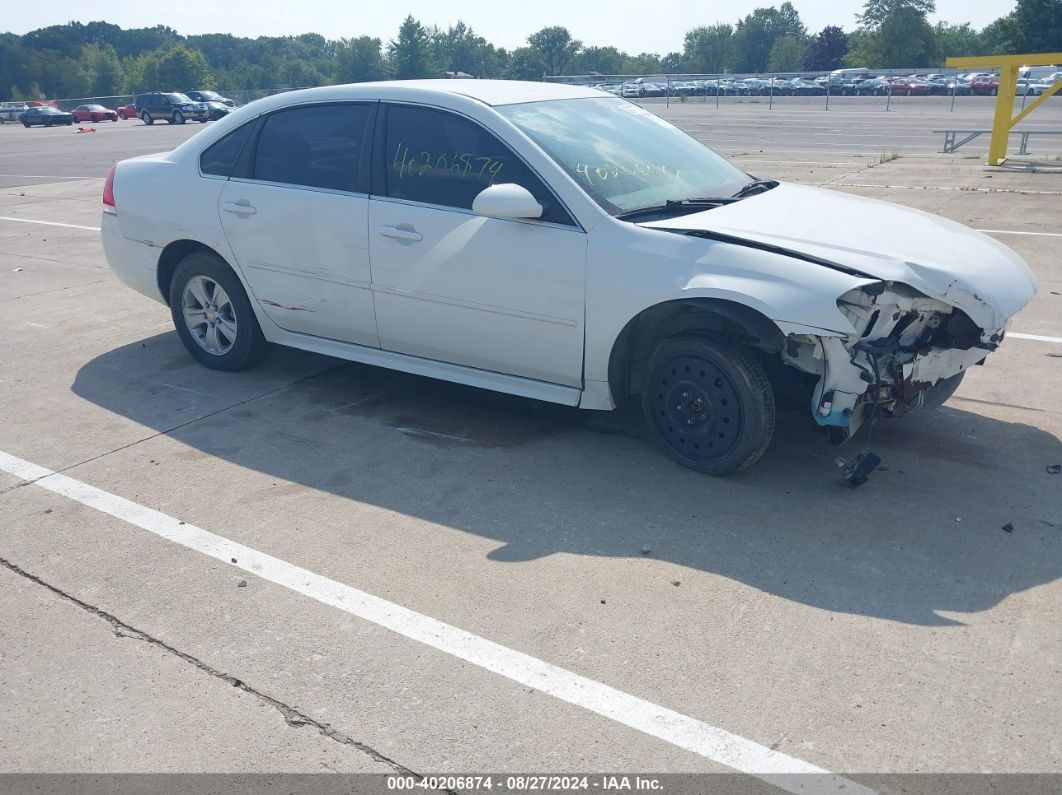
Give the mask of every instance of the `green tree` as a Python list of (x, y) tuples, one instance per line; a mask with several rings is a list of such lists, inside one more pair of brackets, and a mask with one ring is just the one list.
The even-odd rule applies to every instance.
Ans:
[(682, 67), (687, 73), (712, 74), (721, 74), (733, 69), (734, 59), (734, 28), (730, 25), (721, 23), (708, 26), (699, 26), (685, 33)]
[(562, 26), (545, 27), (527, 38), (530, 49), (536, 52), (545, 69), (547, 75), (554, 75), (563, 74), (582, 47), (581, 42), (572, 38), (568, 30)]
[(777, 39), (770, 51), (767, 68), (771, 72), (780, 72), (797, 71), (801, 69), (806, 48), (804, 42), (795, 36), (789, 35)]
[(636, 56), (625, 55), (621, 63), (621, 73), (631, 75), (640, 75), (658, 73), (662, 71), (662, 67), (661, 60), (657, 54), (653, 53), (641, 53)]
[(386, 78), (386, 67), (382, 54), (382, 43), (380, 39), (367, 36), (351, 39), (341, 39), (335, 44), (334, 79), (336, 83), (348, 83), (380, 80)]
[(1018, 54), (1056, 52), (1062, 51), (1062, 0), (1018, 0), (1016, 7), (1012, 13), (995, 21), (983, 31), (983, 43), (995, 53)]
[(827, 26), (812, 39), (806, 52), (802, 68), (807, 71), (825, 71), (839, 68), (848, 50), (848, 37), (840, 27), (834, 26)]
[(426, 29), (410, 14), (403, 22), (396, 39), (391, 41), (388, 46), (388, 58), (392, 74), (398, 79), (412, 79), (437, 76), (438, 70), (433, 62), (429, 38)]
[(159, 90), (168, 91), (184, 91), (196, 89), (213, 89), (215, 84), (212, 72), (206, 60), (200, 51), (192, 49), (181, 43), (161, 53), (156, 57), (155, 76)]
[(98, 97), (106, 97), (115, 95), (121, 90), (122, 74), (121, 66), (116, 51), (111, 44), (88, 44), (81, 49), (81, 60), (85, 68), (88, 84), (88, 94)]
[(505, 75), (508, 79), (527, 80), (538, 80), (542, 78), (546, 70), (546, 66), (539, 52), (530, 47), (521, 47), (512, 51), (508, 60)]
[(785, 2), (778, 8), (758, 8), (737, 23), (734, 31), (735, 71), (742, 72), (761, 72), (767, 69), (771, 52), (776, 42), (781, 38), (789, 36), (801, 41), (806, 37), (806, 29), (799, 17), (798, 13), (791, 3)]
[(659, 59), (660, 63), (660, 71), (667, 73), (676, 73), (682, 71), (682, 57), (681, 53), (675, 52), (670, 52)]
[(614, 47), (587, 47), (577, 54), (573, 61), (572, 71), (579, 74), (596, 73), (610, 75), (620, 74), (623, 60), (627, 56)]
[(857, 66), (904, 67), (915, 67), (936, 64), (940, 61), (939, 49), (934, 29), (927, 20), (928, 14), (935, 11), (935, 0), (867, 0), (862, 14), (858, 17), (863, 35), (845, 58), (846, 62)]

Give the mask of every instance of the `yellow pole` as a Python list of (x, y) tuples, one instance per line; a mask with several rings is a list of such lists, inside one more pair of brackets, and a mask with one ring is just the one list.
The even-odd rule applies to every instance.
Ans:
[(1009, 64), (1001, 67), (991, 140), (989, 148), (988, 165), (1000, 165), (1006, 158), (1009, 135), (1012, 124), (1011, 120), (1019, 66), (1015, 64)]
[(1016, 116), (1012, 117), (1019, 68), (1023, 66), (1036, 66), (1062, 64), (1062, 53), (1040, 53), (1003, 56), (966, 57), (950, 57), (946, 59), (946, 65), (959, 68), (1000, 68), (1000, 76), (987, 164), (995, 166), (1005, 162), (1008, 140), (1011, 129), (1059, 88), (1057, 84)]

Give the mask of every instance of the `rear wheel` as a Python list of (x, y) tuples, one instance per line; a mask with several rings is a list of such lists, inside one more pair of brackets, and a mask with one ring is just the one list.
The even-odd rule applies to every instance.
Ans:
[(154, 120), (150, 113), (146, 110), (141, 113), (141, 118), (145, 125), (154, 125)]
[(747, 468), (764, 454), (772, 438), (775, 420), (774, 396), (763, 368), (747, 348), (715, 337), (689, 336), (663, 340), (650, 357), (643, 382), (641, 396), (646, 421), (667, 453), (682, 465), (707, 474), (721, 475)]
[(204, 252), (197, 252), (186, 257), (177, 267), (170, 286), (169, 301), (174, 325), (183, 344), (195, 359), (209, 368), (227, 371), (247, 369), (259, 363), (269, 352), (270, 346), (263, 335), (243, 286), (230, 268), (215, 256)]

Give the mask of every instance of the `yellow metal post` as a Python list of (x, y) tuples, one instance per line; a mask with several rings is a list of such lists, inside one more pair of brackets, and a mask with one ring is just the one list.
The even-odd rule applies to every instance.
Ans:
[(1062, 64), (1062, 53), (1046, 53), (1021, 55), (947, 58), (946, 66), (960, 68), (999, 68), (1000, 75), (987, 165), (999, 165), (1005, 160), (1010, 131), (1036, 107), (1043, 103), (1046, 98), (1058, 90), (1058, 83), (1012, 119), (1013, 106), (1019, 70), (1022, 66), (1044, 66)]

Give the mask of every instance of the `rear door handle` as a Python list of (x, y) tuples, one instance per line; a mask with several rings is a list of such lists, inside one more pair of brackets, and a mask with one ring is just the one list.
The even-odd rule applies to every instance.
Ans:
[(243, 215), (254, 215), (258, 210), (246, 200), (240, 200), (235, 202), (223, 202), (223, 209), (227, 212)]
[(410, 241), (415, 242), (423, 240), (423, 235), (407, 225), (400, 226), (381, 226), (379, 229), (379, 234), (386, 237), (398, 240)]

